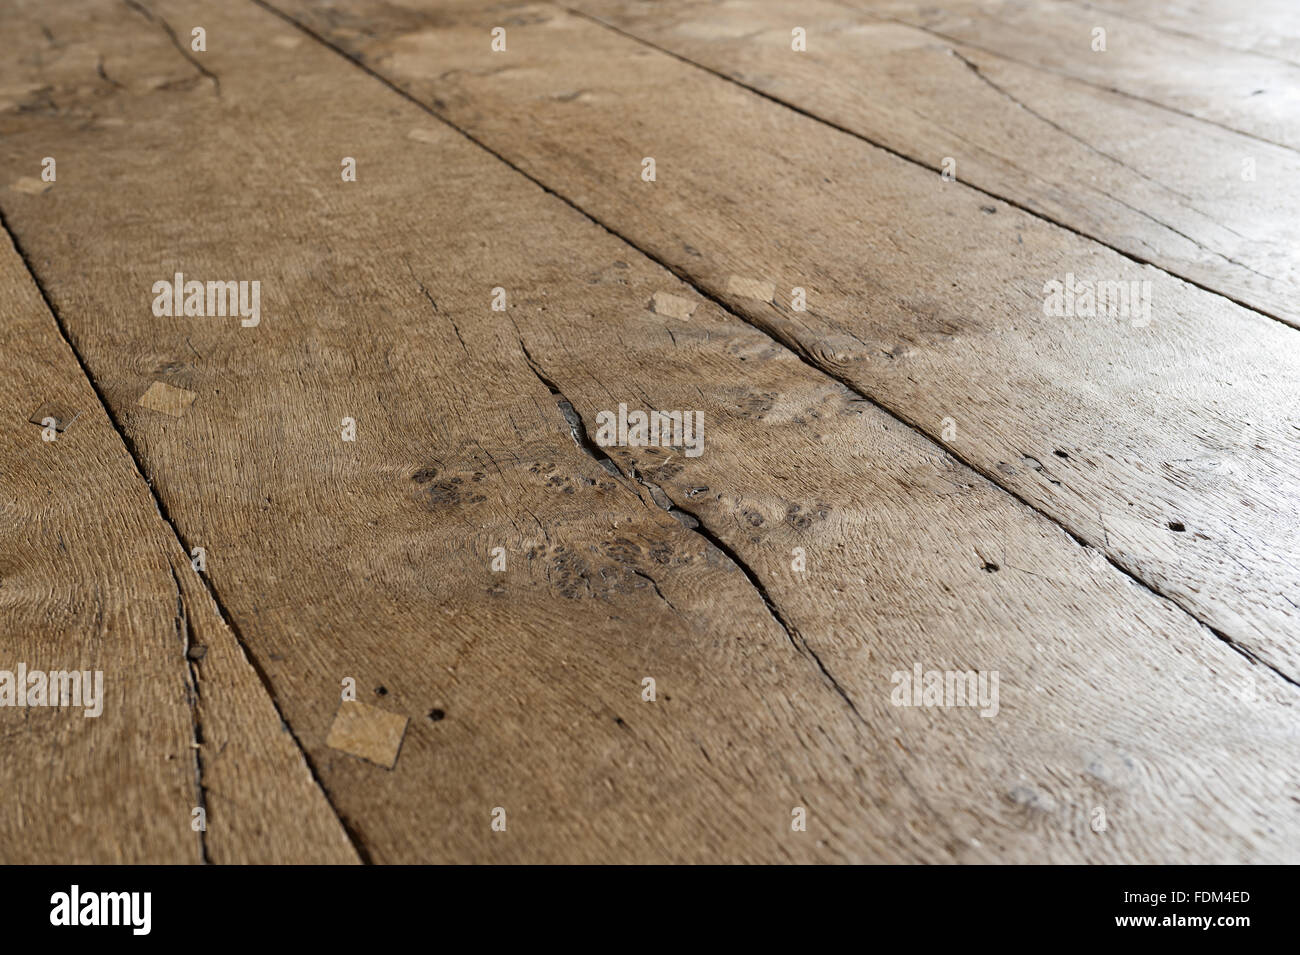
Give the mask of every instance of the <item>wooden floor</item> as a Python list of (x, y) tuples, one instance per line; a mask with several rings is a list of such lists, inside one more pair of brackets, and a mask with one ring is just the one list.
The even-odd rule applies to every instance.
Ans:
[[(2, 0), (0, 71), (0, 670), (103, 672), (102, 713), (39, 703), (0, 671), (0, 861), (210, 863), (617, 862), (1300, 862), (1300, 8), (1284, 0), (800, 0), (483, 2), (442, 0)], [(610, 443), (618, 408), (699, 413), (701, 442)], [(176, 311), (168, 287), (177, 272), (190, 282), (259, 282), (259, 310), (213, 316), (203, 295)], [(1101, 309), (1087, 285), (1126, 290), (1125, 311)]]

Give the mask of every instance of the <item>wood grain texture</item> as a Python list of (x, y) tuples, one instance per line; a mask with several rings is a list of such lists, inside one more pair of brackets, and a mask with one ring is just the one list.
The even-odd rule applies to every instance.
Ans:
[[(3, 82), (48, 104), (4, 113), (0, 158), (7, 170), (55, 136), (74, 176), (39, 198), (0, 197), (2, 206), (185, 541), (207, 547), (210, 578), (340, 811), (374, 861), (1296, 861), (1295, 687), (1234, 651), (1175, 605), (1139, 585), (930, 442), (282, 20), (253, 6), (166, 1), (132, 17), (107, 2), (51, 11), (24, 4), (7, 30), (32, 45), (45, 27), (77, 54), (1, 66)], [(202, 278), (261, 280), (263, 320), (255, 329), (228, 318), (153, 318), (150, 285), (178, 269)], [(666, 448), (592, 448), (594, 416), (618, 405), (704, 412), (706, 451), (696, 459)], [(891, 673), (914, 666), (998, 670), (1003, 686), (1000, 714), (892, 706)], [(366, 704), (410, 719), (392, 771), (325, 746), (347, 676)], [(554, 33), (559, 47), (609, 34), (544, 9), (512, 11), (510, 23)], [(138, 407), (138, 397), (157, 379), (199, 395), (179, 419)], [(696, 194), (640, 193), (643, 210), (697, 228)], [(239, 42), (210, 44), (199, 71), (168, 39), (192, 22)], [(750, 294), (780, 278), (736, 254), (717, 287)], [(451, 16), (438, 24), (451, 46), (473, 35), (485, 71), (493, 70), (486, 29), (460, 30)], [(545, 97), (563, 59), (553, 50), (547, 69), (522, 68), (531, 91)], [(589, 124), (563, 148), (602, 170)], [(332, 8), (336, 35), (384, 26)], [(739, 105), (760, 130), (772, 130), (771, 105)], [(85, 244), (66, 222), (101, 222), (100, 241)], [(118, 85), (105, 97), (94, 88), (95, 55)], [(462, 94), (461, 110), (518, 112)], [(339, 181), (341, 157), (357, 158), (358, 182)], [(791, 832), (791, 808), (809, 809), (809, 831)], [(625, 152), (630, 182), (646, 152), (632, 144)], [(652, 58), (619, 43), (625, 67)], [(806, 549), (809, 571), (791, 570), (793, 548)], [(658, 679), (658, 699), (642, 701), (644, 677)], [(594, 181), (574, 201), (605, 202)], [(507, 310), (491, 310), (493, 287), (506, 289)], [(507, 810), (507, 831), (491, 830), (494, 808)], [(506, 572), (490, 570), (494, 547), (504, 548)], [(1111, 820), (1103, 833), (1089, 826), (1097, 807)], [(342, 441), (342, 419), (356, 420), (356, 441)]]
[[(948, 159), (957, 178), (1139, 259), (1294, 325), (1300, 324), (1300, 173), (1300, 154), (1039, 68), (940, 38), (914, 27), (846, 10), (842, 3), (781, 1), (756, 5), (742, 0), (702, 5), (681, 0), (649, 6), (632, 0), (579, 0), (571, 7), (940, 172)], [(792, 51), (792, 23), (807, 31), (807, 51)]]
[(1102, 0), (1095, 2), (1073, 0), (1079, 6), (1136, 21), (1155, 29), (1194, 37), (1205, 42), (1300, 64), (1300, 10), (1288, 0), (1259, 0), (1246, 4), (1231, 0)]
[[(7, 863), (335, 862), (357, 858), (252, 669), (155, 505), (138, 471), (6, 234), (0, 247), (0, 283), (4, 304), (0, 335), (6, 374), (1, 375), (0, 484), (0, 670), (102, 671), (104, 697), (100, 716), (86, 717), (84, 708), (0, 708), (0, 779), (0, 859)], [(26, 419), (43, 402), (53, 402), (75, 413), (75, 420), (51, 442)], [(205, 808), (207, 829), (202, 834), (191, 827), (193, 808)]]
[[(908, 0), (844, 0), (848, 6), (917, 26), (943, 38), (993, 52), (1112, 91), (1253, 136), (1259, 140), (1294, 149), (1300, 146), (1300, 127), (1295, 122), (1300, 65), (1181, 34), (1069, 0), (945, 0), (942, 6)], [(1099, 53), (1092, 50), (1093, 30), (1106, 29), (1106, 50)]]
[[(374, 861), (664, 861), (938, 857), (945, 851), (933, 823), (915, 837), (905, 825), (929, 812), (903, 783), (896, 749), (867, 737), (827, 679), (800, 657), (744, 574), (718, 550), (577, 448), (553, 396), (527, 364), (511, 314), (490, 311), (491, 288), (506, 281), (514, 307), (537, 311), (569, 290), (567, 311), (585, 307), (565, 241), (588, 242), (598, 230), (347, 64), (256, 7), (158, 5), (124, 19), (115, 4), (95, 4), (42, 21), (87, 59), (44, 68), (54, 105), (49, 115), (7, 114), (5, 165), (57, 132), (70, 174), (40, 210), (5, 204), (33, 245), (35, 261), (56, 265), (77, 235), (52, 226), (61, 216), (106, 215), (111, 242), (73, 271), (52, 270), (49, 289), (186, 539), (206, 546), (211, 576), (343, 814)], [(151, 283), (177, 266), (197, 275), (255, 275), (265, 284), (264, 319), (256, 330), (229, 320), (156, 320), (149, 313)], [(411, 719), (392, 772), (325, 746), (345, 678), (355, 679), (363, 701)], [(172, 49), (165, 27), (198, 19), (242, 41), (205, 61), (222, 90)], [(136, 398), (160, 377), (200, 396), (179, 421), (138, 407)], [(122, 84), (90, 131), (76, 135), (95, 99), (80, 69), (106, 50), (105, 70)], [(790, 808), (805, 801), (846, 831), (842, 842), (791, 838)], [(249, 140), (208, 140), (204, 131), (235, 116), (259, 116)], [(619, 301), (626, 248), (610, 238), (600, 262)], [(338, 143), (360, 159), (359, 191), (348, 192), (339, 180)], [(221, 200), (222, 215), (197, 230), (190, 210), (197, 194)], [(717, 628), (683, 619), (680, 608), (721, 607)], [(569, 223), (545, 259), (533, 255), (556, 221)], [(490, 572), (489, 550), (501, 545), (508, 559), (506, 575)], [(11, 27), (31, 43), (40, 32), (31, 16)], [(357, 418), (358, 441), (341, 441), (342, 417)], [(658, 701), (642, 703), (642, 679), (658, 679)], [(507, 809), (507, 833), (492, 832), (491, 811)], [(872, 807), (888, 803), (903, 824), (875, 817)], [(299, 130), (302, 114), (331, 119)]]
[[(519, 6), (512, 60), (484, 60), (479, 41), (503, 13), (442, 4), (435, 19), (419, 10), (353, 0), (345, 6), (283, 5), (494, 150), (838, 379), (879, 402), (1194, 614), (1292, 679), (1300, 679), (1300, 568), (1295, 543), (1300, 521), (1300, 429), (1293, 400), (1300, 361), (1297, 331), (936, 175), (593, 23), (546, 5)], [(1044, 284), (1073, 274), (1095, 280), (1151, 282), (1150, 323), (1044, 315)], [(735, 276), (774, 284), (780, 290), (772, 303), (733, 293)], [(642, 182), (639, 161), (648, 154), (657, 159), (658, 181)], [(807, 312), (791, 309), (794, 287), (808, 289)]]
[(1240, 4), (1233, 0), (1126, 0), (1119, 4), (1114, 0), (1097, 0), (1096, 4), (1084, 0), (1074, 0), (1078, 5), (1142, 23), (1146, 26), (1188, 36), (1225, 47), (1300, 64), (1300, 11), (1288, 0), (1258, 0), (1250, 4)]

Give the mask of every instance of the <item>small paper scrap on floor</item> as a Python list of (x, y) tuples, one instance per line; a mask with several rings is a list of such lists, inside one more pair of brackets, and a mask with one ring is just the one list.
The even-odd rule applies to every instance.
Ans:
[(139, 398), (138, 403), (142, 407), (178, 418), (182, 416), (197, 397), (196, 393), (170, 385), (160, 381), (154, 381), (143, 395)]
[[(58, 403), (46, 402), (34, 413), (27, 419), (32, 423), (42, 427), (53, 426), (57, 432), (62, 433), (75, 421), (80, 413)], [(52, 420), (53, 424), (47, 424)]]
[(653, 310), (658, 314), (683, 320), (689, 318), (695, 310), (697, 303), (690, 300), (663, 292), (655, 292), (652, 301)]
[(327, 746), (366, 760), (388, 769), (394, 766), (401, 746), (408, 718), (360, 702), (346, 701), (341, 704), (326, 740)]
[(39, 195), (52, 188), (53, 183), (30, 177), (24, 176), (11, 183), (11, 188), (16, 191), (31, 195)]

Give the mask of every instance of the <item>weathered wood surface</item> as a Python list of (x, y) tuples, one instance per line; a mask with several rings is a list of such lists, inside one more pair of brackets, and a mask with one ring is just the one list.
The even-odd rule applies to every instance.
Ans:
[(1235, 0), (1102, 0), (1096, 3), (1074, 0), (1079, 6), (1136, 21), (1155, 29), (1186, 35), (1214, 44), (1300, 64), (1300, 9), (1290, 0), (1253, 0), (1248, 4)]
[[(0, 160), (8, 171), (56, 139), (67, 178), (31, 202), (5, 194), (0, 203), (186, 543), (206, 546), (212, 583), (350, 829), (373, 861), (459, 860), (1296, 861), (1295, 688), (1232, 650), (1196, 621), (884, 413), (280, 19), (253, 6), (171, 2), (53, 9), (21, 3), (5, 31), (33, 50), (47, 31), (62, 48), (1, 65), (3, 86), (20, 93), (3, 120)], [(589, 448), (596, 414), (616, 406), (704, 411), (705, 453), (608, 448), (616, 475)], [(914, 665), (1000, 671), (1000, 714), (891, 706), (891, 673)], [(150, 286), (179, 269), (195, 277), (262, 281), (262, 320), (152, 317)], [(344, 677), (354, 677), (366, 704), (411, 718), (391, 771), (326, 747)], [(157, 379), (198, 395), (178, 419), (137, 408), (137, 398)], [(695, 194), (666, 190), (661, 178), (642, 207), (696, 230)], [(561, 42), (610, 35), (581, 20), (522, 14)], [(238, 42), (210, 42), (199, 68), (170, 43), (193, 23)], [(559, 49), (545, 69), (524, 68), (531, 91), (547, 88)], [(587, 127), (563, 146), (580, 158), (596, 148)], [(614, 109), (629, 118), (609, 89), (570, 86)], [(767, 103), (744, 114), (770, 131), (777, 115)], [(1021, 227), (1050, 246), (1065, 241), (1029, 219)], [(339, 181), (341, 157), (357, 157), (358, 182)], [(808, 807), (809, 832), (791, 832), (792, 807)], [(637, 182), (642, 147), (629, 145), (626, 178)], [(625, 67), (652, 58), (619, 39)], [(658, 700), (642, 702), (643, 677), (658, 679)], [(491, 548), (504, 547), (507, 572), (491, 572)], [(506, 288), (509, 309), (490, 310), (493, 287)], [(805, 548), (809, 570), (791, 571), (793, 548)], [(356, 442), (341, 441), (342, 418), (356, 419)], [(489, 826), (496, 806), (508, 811), (505, 833)], [(573, 201), (604, 202), (596, 183)], [(97, 222), (94, 243), (69, 226)], [(763, 276), (738, 254), (733, 272)], [(487, 29), (475, 30), (488, 71)], [(1110, 826), (1091, 830), (1097, 807)]]
[[(1197, 616), (1295, 680), (1300, 678), (1299, 610), (1300, 452), (1294, 397), (1300, 359), (1297, 331), (931, 173), (584, 19), (545, 5), (518, 7), (510, 52), (486, 56), (483, 37), (506, 12), (443, 4), (436, 14), (355, 0), (326, 8), (286, 1), (283, 7), (521, 168), (835, 377), (875, 399)], [(1044, 316), (1044, 283), (1072, 275), (1102, 281), (1151, 282), (1151, 321)], [(735, 277), (772, 283), (772, 301), (750, 297)], [(648, 155), (657, 159), (657, 182), (642, 182), (639, 163)], [(808, 289), (808, 311), (791, 310), (794, 287)]]
[[(0, 237), (0, 351), (5, 359), (0, 379), (0, 494), (0, 670), (101, 672), (103, 701), (88, 707), (0, 707), (0, 861), (7, 863), (235, 862), (346, 861), (357, 857), (247, 660), (160, 511), (7, 236)], [(43, 407), (71, 423), (49, 441), (29, 418)], [(27, 204), (36, 215), (51, 198), (7, 189), (3, 205), (12, 212)], [(206, 832), (193, 829), (195, 807), (206, 810)], [(5, 173), (20, 169), (6, 157)]]
[[(630, 0), (580, 0), (572, 5), (599, 20), (941, 172), (949, 161), (948, 174), (1131, 255), (1297, 326), (1300, 317), (1300, 154), (1039, 68), (938, 37), (917, 28), (847, 10), (842, 3), (798, 0), (701, 4), (680, 0), (651, 6)], [(793, 51), (792, 23), (806, 32), (806, 52)]]
[[(1296, 122), (1300, 73), (1299, 64), (1251, 52), (1240, 52), (1212, 40), (1181, 34), (1070, 0), (946, 0), (942, 5), (906, 0), (843, 0), (847, 6), (917, 26), (945, 39), (998, 53), (1029, 65), (1051, 70), (1096, 86), (1248, 134), (1259, 140), (1292, 148), (1300, 147), (1300, 123)], [(1093, 51), (1095, 29), (1105, 29), (1106, 51)], [(1251, 10), (1257, 24), (1268, 24), (1267, 14)]]

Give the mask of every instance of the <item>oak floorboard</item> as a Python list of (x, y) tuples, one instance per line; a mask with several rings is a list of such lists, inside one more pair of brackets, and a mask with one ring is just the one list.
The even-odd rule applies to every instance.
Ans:
[[(4, 169), (53, 141), (71, 175), (54, 191), (0, 204), (183, 540), (207, 548), (209, 580), (339, 811), (371, 861), (1296, 861), (1295, 688), (902, 423), (286, 22), (255, 6), (172, 1), (142, 4), (20, 5), (5, 29), (30, 49), (48, 29), (63, 51), (0, 66), (2, 82), (29, 97), (0, 115)], [(706, 448), (698, 458), (668, 448), (593, 448), (595, 415), (622, 402), (643, 408), (703, 410)], [(196, 277), (262, 281), (261, 323), (245, 329), (235, 317), (153, 317), (151, 286), (179, 270)], [(917, 665), (1001, 673), (1000, 713), (893, 706), (891, 674)], [(390, 770), (327, 745), (348, 677), (368, 706), (409, 719)], [(157, 380), (198, 396), (177, 419), (139, 408), (138, 399)], [(200, 22), (211, 37), (199, 69), (169, 38)], [(357, 182), (339, 180), (341, 157), (357, 158)], [(809, 831), (791, 831), (792, 808), (808, 809)], [(658, 699), (642, 701), (644, 677), (658, 678)], [(806, 549), (810, 571), (791, 568), (794, 547)], [(506, 311), (490, 308), (494, 286), (506, 290)], [(507, 830), (491, 830), (494, 809), (507, 810)], [(356, 421), (356, 441), (343, 441), (343, 418)], [(95, 223), (91, 242), (73, 224)], [(508, 569), (490, 569), (498, 546)]]
[[(698, 4), (681, 0), (649, 6), (630, 0), (577, 0), (565, 5), (915, 161), (1185, 279), (1295, 326), (1300, 324), (1300, 204), (1300, 154), (1040, 68), (943, 39), (912, 26), (846, 10), (843, 4), (825, 0)], [(807, 51), (793, 52), (792, 23), (806, 31)]]
[[(1300, 64), (1225, 46), (1067, 0), (945, 0), (942, 6), (910, 0), (841, 0), (850, 7), (917, 26), (943, 38), (998, 53), (1018, 61), (1088, 82), (1100, 90), (1112, 91), (1249, 135), (1261, 141), (1294, 149), (1300, 148), (1300, 126), (1296, 122), (1296, 91), (1300, 86)], [(1093, 35), (1097, 27), (1106, 30), (1106, 50), (1093, 52)], [(1266, 15), (1251, 9), (1260, 23)]]
[[(0, 670), (101, 672), (103, 692), (99, 715), (86, 717), (86, 707), (0, 707), (0, 861), (12, 863), (356, 862), (356, 854), (234, 637), (153, 499), (112, 423), (7, 235), (0, 235), (0, 352), (4, 357), (0, 388), (0, 636)], [(69, 423), (49, 433), (28, 419), (43, 408)], [(42, 202), (41, 196), (9, 191), (5, 205)], [(206, 812), (204, 831), (194, 828), (196, 807)]]
[[(837, 379), (919, 429), (987, 478), (1037, 509), (1292, 681), (1300, 681), (1300, 550), (1300, 424), (1295, 417), (1294, 382), (1300, 378), (1300, 332), (954, 182), (590, 21), (545, 3), (515, 6), (509, 52), (493, 55), (485, 37), (506, 11), (445, 2), (435, 12), (360, 0), (320, 8), (301, 0), (284, 0), (278, 6), (528, 175)], [(1072, 275), (1099, 281), (1150, 282), (1150, 320), (1044, 315), (1044, 286)], [(641, 180), (646, 155), (657, 160), (657, 181)], [(795, 287), (807, 290), (807, 311), (792, 307)]]
[(1289, 0), (1257, 0), (1246, 5), (1233, 0), (1100, 0), (1094, 3), (1087, 0), (1073, 0), (1085, 9), (1103, 11), (1161, 30), (1188, 35), (1207, 42), (1300, 64), (1300, 10)]

